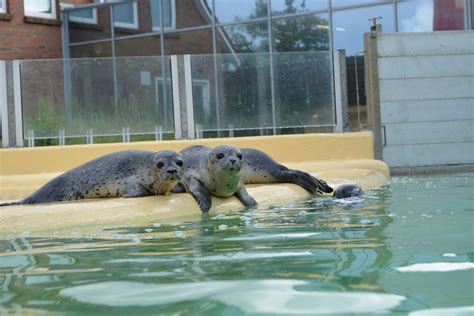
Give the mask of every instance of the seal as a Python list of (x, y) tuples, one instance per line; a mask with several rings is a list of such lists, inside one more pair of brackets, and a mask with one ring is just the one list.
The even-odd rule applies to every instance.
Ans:
[(353, 197), (358, 197), (363, 196), (364, 192), (360, 186), (356, 184), (344, 184), (338, 187), (337, 187), (335, 191), (334, 192), (333, 197), (337, 199), (341, 199)]
[(222, 197), (226, 197), (234, 195), (246, 206), (256, 206), (257, 202), (248, 194), (245, 188), (245, 184), (264, 183), (296, 183), (312, 193), (329, 193), (333, 191), (326, 183), (302, 171), (289, 169), (278, 163), (265, 153), (259, 150), (250, 148), (240, 149), (232, 146), (222, 145), (212, 149), (208, 147), (196, 145), (186, 148), (180, 152), (184, 160), (185, 167), (182, 182), (172, 192), (189, 192), (197, 202), (202, 212), (208, 212), (212, 204), (211, 195)]
[(96, 198), (123, 197), (127, 198), (154, 195), (166, 195), (179, 183), (182, 173), (184, 161), (178, 152), (166, 150), (157, 152), (133, 150), (126, 150), (113, 153), (100, 157), (64, 173), (53, 179), (26, 198), (17, 202), (2, 204), (0, 206), (12, 205), (46, 203), (53, 202)]

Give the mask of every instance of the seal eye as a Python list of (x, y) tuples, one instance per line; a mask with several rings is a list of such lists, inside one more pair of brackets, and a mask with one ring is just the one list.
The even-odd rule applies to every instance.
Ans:
[(220, 153), (216, 155), (217, 160), (218, 159), (222, 159), (225, 155), (222, 153)]
[(156, 166), (159, 170), (160, 169), (164, 166), (164, 163), (160, 161), (160, 162), (157, 163)]
[(239, 160), (242, 160), (243, 158), (242, 154), (240, 153), (238, 153), (237, 156)]
[(176, 160), (176, 165), (178, 165), (180, 167), (184, 166), (183, 165), (183, 161), (179, 160), (177, 162)]

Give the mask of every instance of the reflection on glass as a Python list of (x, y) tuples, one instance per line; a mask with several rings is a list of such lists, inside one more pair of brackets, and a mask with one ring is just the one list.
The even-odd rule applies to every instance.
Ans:
[(342, 7), (349, 6), (364, 4), (374, 4), (393, 3), (393, 0), (331, 0), (332, 2), (331, 1), (332, 8)]
[(137, 5), (136, 1), (131, 3), (121, 3), (113, 5), (114, 21), (114, 25), (119, 27), (132, 28), (138, 28), (138, 18)]
[(32, 13), (40, 13), (51, 14), (52, 12), (52, 0), (24, 0), (24, 8), (25, 12)]
[(215, 0), (215, 7), (216, 23), (222, 23), (236, 21), (243, 21), (258, 18), (263, 18), (267, 17), (268, 11), (268, 0)]
[(157, 56), (161, 55), (161, 41), (159, 36), (153, 36), (149, 37), (145, 37), (133, 39), (121, 40), (115, 40), (115, 52), (117, 57), (134, 56)]
[(313, 11), (320, 10), (328, 10), (328, 0), (314, 0), (310, 1), (304, 0), (289, 1), (285, 0), (272, 0), (271, 3), (272, 16), (280, 15), (297, 13)]
[[(110, 18), (110, 11), (109, 7), (98, 7), (98, 8), (91, 10), (79, 10), (84, 17), (81, 17), (81, 23), (77, 23), (79, 18), (73, 15), (79, 11), (73, 10), (69, 11), (69, 22), (68, 26), (69, 32), (69, 39), (71, 43), (83, 42), (93, 40), (106, 39), (111, 37)], [(95, 21), (89, 19), (90, 23), (94, 22), (94, 24), (97, 23), (97, 27), (91, 27), (83, 24), (86, 16), (91, 14), (96, 17)], [(84, 12), (89, 11), (88, 15)]]
[(333, 25), (334, 47), (336, 49), (346, 49), (346, 55), (353, 55), (353, 54), (364, 50), (364, 45), (363, 34), (370, 31), (370, 27), (371, 23), (369, 19), (375, 16), (383, 18), (377, 21), (382, 25), (383, 32), (393, 32), (393, 5), (383, 5), (381, 6), (377, 6), (354, 9), (349, 10), (337, 11), (333, 13)]
[[(24, 107), (24, 121), (25, 135), (28, 130), (33, 130), (35, 137), (57, 137), (63, 128), (66, 136), (86, 136), (91, 129), (94, 136), (107, 135), (120, 135), (123, 128), (129, 128), (131, 134), (153, 133), (157, 131), (168, 132), (173, 130), (172, 102), (170, 88), (160, 89), (157, 82), (170, 81), (169, 58), (161, 57), (139, 57), (135, 58), (119, 58), (114, 60), (109, 58), (87, 59), (71, 59), (67, 61), (24, 61), (21, 66)], [(63, 93), (68, 90), (68, 96)]]
[(194, 54), (208, 54), (213, 52), (212, 41), (212, 32), (211, 28), (192, 31), (182, 32), (171, 34), (165, 34), (164, 38), (165, 50), (165, 55)]
[(329, 49), (329, 28), (327, 14), (319, 14), (314, 15), (272, 20), (273, 50), (279, 52), (302, 51), (320, 51)]
[(460, 0), (434, 1), (436, 0), (418, 0), (414, 1), (401, 2), (397, 4), (398, 20), (398, 27), (400, 32), (419, 32), (453, 30), (464, 30), (464, 1)]
[(269, 53), (255, 54), (225, 54), (217, 55), (217, 80), (214, 80), (213, 55), (191, 56), (192, 66), (194, 109), (195, 121), (197, 125), (197, 130), (238, 129), (248, 129), (273, 128), (273, 118), (277, 127), (289, 128), (305, 126), (334, 126), (334, 115), (332, 93), (331, 56), (329, 52), (299, 52), (297, 53), (274, 53), (273, 58), (275, 93), (275, 112), (272, 111), (272, 104), (270, 66), (270, 57)]
[(96, 9), (83, 9), (79, 10), (75, 10), (69, 11), (69, 20), (75, 22), (85, 23), (96, 24), (97, 22), (97, 13)]
[[(175, 0), (163, 0), (161, 5), (163, 8), (163, 27), (168, 29), (176, 27), (176, 15)], [(160, 3), (158, 3), (162, 0), (150, 0), (151, 11), (153, 30), (159, 30), (161, 26), (160, 21), (161, 20)]]
[(311, 126), (330, 125), (334, 125), (334, 116), (332, 96), (332, 85), (331, 60), (329, 52), (297, 52), (293, 53), (278, 53), (273, 55), (275, 91), (275, 106), (277, 110), (277, 126), (282, 127)]
[(256, 23), (251, 23), (232, 25), (219, 27), (216, 35), (219, 48), (233, 52), (240, 53), (267, 52), (269, 51), (268, 38), (268, 22), (258, 22)]

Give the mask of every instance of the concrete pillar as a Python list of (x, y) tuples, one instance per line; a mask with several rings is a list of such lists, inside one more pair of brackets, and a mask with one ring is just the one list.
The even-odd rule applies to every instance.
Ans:
[(381, 122), (380, 99), (379, 86), (378, 63), (377, 40), (377, 35), (381, 33), (381, 25), (376, 25), (370, 33), (365, 33), (364, 36), (365, 64), (365, 85), (367, 100), (367, 116), (368, 126), (374, 135), (374, 151), (376, 159), (383, 160), (382, 126)]
[(0, 105), (2, 116), (2, 143), (3, 147), (23, 147), (23, 127), (22, 108), (21, 91), (20, 68), (20, 62), (17, 60), (9, 61), (0, 61)]

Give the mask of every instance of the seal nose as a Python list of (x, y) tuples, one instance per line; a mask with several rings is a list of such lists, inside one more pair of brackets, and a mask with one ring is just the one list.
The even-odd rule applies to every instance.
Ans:
[(235, 159), (229, 159), (232, 164), (233, 164), (237, 161)]
[(172, 175), (177, 173), (177, 170), (175, 169), (171, 169), (167, 170), (167, 174), (168, 173)]

